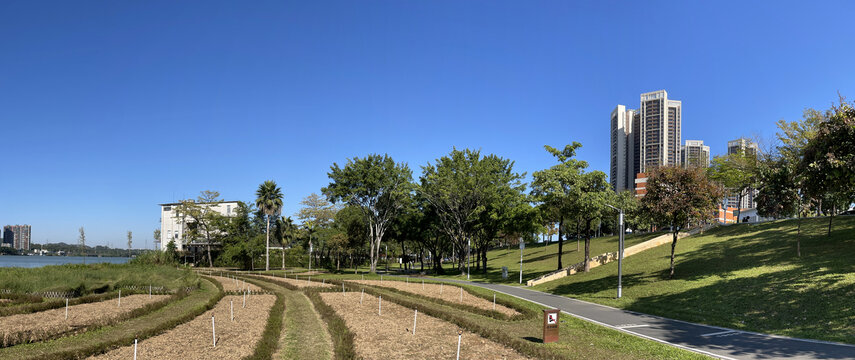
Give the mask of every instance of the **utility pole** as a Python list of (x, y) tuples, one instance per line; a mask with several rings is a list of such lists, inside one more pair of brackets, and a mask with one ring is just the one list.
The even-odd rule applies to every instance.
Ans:
[(622, 262), (624, 251), (624, 237), (625, 233), (624, 222), (624, 213), (623, 209), (620, 209), (607, 204), (605, 205), (620, 212), (618, 221), (619, 223), (619, 243), (618, 266), (618, 280), (617, 297), (619, 300), (622, 296)]

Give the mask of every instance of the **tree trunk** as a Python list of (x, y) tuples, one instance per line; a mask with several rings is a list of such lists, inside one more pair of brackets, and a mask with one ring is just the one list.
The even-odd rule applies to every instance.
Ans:
[(581, 221), (580, 219), (576, 221), (577, 225), (576, 233), (577, 245), (577, 250), (576, 248), (577, 254), (580, 250), (581, 225)]
[(675, 226), (674, 225), (673, 237), (671, 247), (670, 266), (670, 270), (669, 279), (673, 278), (674, 274), (675, 249), (678, 237), (678, 235), (679, 229)]
[(483, 263), (483, 274), (487, 274), (487, 250), (488, 252), (487, 246), (484, 246), (482, 251), (483, 251), (482, 261)]
[(285, 267), (285, 252), (284, 245), (283, 245), (281, 250), (282, 260), (282, 268), (284, 271)]
[(798, 221), (797, 232), (797, 256), (799, 257), (801, 256), (800, 251), (800, 229), (802, 220), (801, 213), (801, 211), (802, 201), (800, 197), (799, 202), (799, 204), (797, 210)]
[(265, 271), (269, 271), (270, 270), (269, 265), (269, 248), (270, 233), (269, 235), (270, 229), (270, 215), (267, 216), (266, 227), (266, 237), (265, 266)]
[(589, 273), (590, 267), (590, 254), (591, 224), (591, 220), (586, 221), (585, 234), (585, 238), (584, 271)]
[(557, 271), (563, 268), (562, 258), (563, 256), (563, 215), (559, 215), (558, 236), (558, 258)]
[(832, 221), (835, 213), (835, 209), (833, 205), (832, 207), (832, 209), (829, 219), (827, 234), (827, 238), (831, 236), (832, 226)]

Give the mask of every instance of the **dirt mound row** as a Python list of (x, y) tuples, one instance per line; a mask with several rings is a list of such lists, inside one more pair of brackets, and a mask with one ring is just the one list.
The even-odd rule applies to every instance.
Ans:
[[(348, 280), (347, 282), (397, 289), (420, 296), (429, 297), (443, 300), (448, 302), (468, 305), (487, 310), (493, 310), (493, 302), (473, 295), (464, 290), (461, 292), (461, 287), (444, 284), (437, 284), (423, 283), (419, 280), (412, 279), (409, 283), (401, 281), (359, 280)], [(500, 304), (495, 304), (495, 311), (511, 316), (518, 314), (516, 310), (504, 306)]]
[(109, 324), (131, 312), (146, 305), (165, 300), (169, 295), (153, 295), (150, 299), (148, 295), (130, 295), (121, 297), (121, 307), (117, 298), (99, 302), (68, 306), (68, 320), (65, 316), (66, 310), (64, 306), (59, 308), (26, 314), (22, 314), (0, 317), (0, 342), (4, 346), (9, 346), (14, 344), (44, 340), (58, 335), (92, 326)]
[(299, 288), (312, 287), (332, 287), (333, 285), (322, 280), (317, 279), (313, 279), (309, 276), (300, 276), (296, 279), (292, 276), (285, 278), (266, 275), (258, 275), (262, 278), (284, 282)]
[(240, 279), (236, 279), (219, 276), (209, 276), (219, 282), (223, 287), (224, 291), (229, 292), (243, 292), (247, 289), (253, 293), (261, 291), (261, 288), (256, 285), (246, 282)]
[[(360, 306), (360, 292), (349, 292), (345, 294), (338, 292), (320, 293), (324, 302), (329, 305), (344, 319), (347, 326), (355, 335), (355, 346), (358, 357), (369, 359), (454, 359), (456, 355), (459, 328), (452, 323), (419, 313), (417, 317), (416, 333), (412, 334), (414, 314), (414, 310), (386, 301), (382, 301), (382, 315), (378, 315), (378, 298), (365, 294)], [(461, 342), (460, 359), (525, 359), (527, 358), (510, 348), (467, 331), (463, 331)]]
[[(276, 299), (274, 295), (255, 295), (246, 297), (246, 308), (242, 307), (243, 296), (226, 296), (212, 309), (199, 316), (160, 335), (140, 341), (138, 345), (138, 359), (161, 359), (165, 360), (182, 359), (212, 360), (221, 359), (239, 359), (251, 355), (265, 328), (270, 310)], [(132, 344), (92, 358), (90, 359), (132, 359), (134, 348)], [(213, 346), (211, 315), (215, 317), (217, 344)], [(234, 321), (230, 321), (230, 300), (234, 305)]]

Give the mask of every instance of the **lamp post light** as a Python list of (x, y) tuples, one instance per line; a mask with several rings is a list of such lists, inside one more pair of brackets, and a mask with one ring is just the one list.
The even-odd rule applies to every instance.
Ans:
[(624, 251), (624, 237), (625, 233), (624, 224), (624, 213), (623, 209), (620, 209), (608, 204), (604, 204), (607, 206), (615, 210), (619, 211), (619, 220), (618, 218), (619, 226), (619, 243), (618, 266), (618, 280), (617, 297), (619, 300), (622, 296), (622, 262)]

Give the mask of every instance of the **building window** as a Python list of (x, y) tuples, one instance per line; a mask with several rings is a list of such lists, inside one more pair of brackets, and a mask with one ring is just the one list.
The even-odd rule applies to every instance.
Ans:
[(231, 206), (229, 205), (227, 205), (227, 215), (230, 215), (231, 213)]
[(164, 212), (166, 212), (171, 211), (171, 207), (170, 206), (166, 206), (165, 208), (164, 206)]

